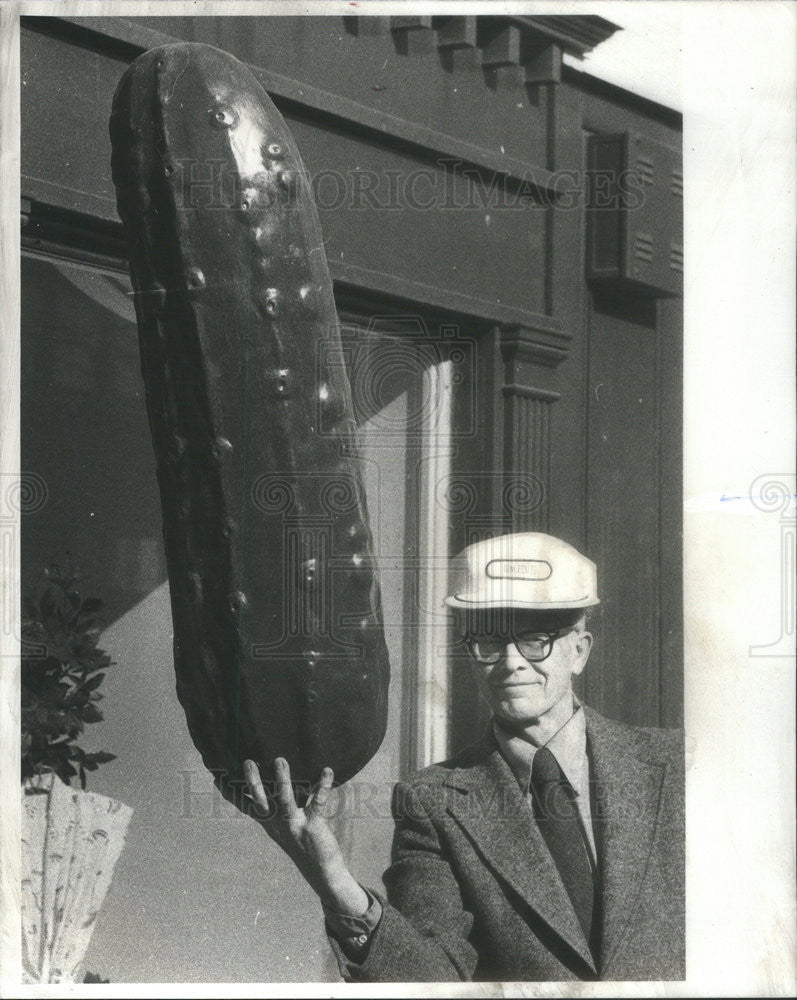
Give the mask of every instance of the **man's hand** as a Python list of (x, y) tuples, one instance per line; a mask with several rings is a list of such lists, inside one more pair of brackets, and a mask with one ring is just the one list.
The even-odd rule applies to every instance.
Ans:
[(348, 870), (338, 843), (324, 816), (324, 809), (329, 799), (334, 777), (330, 767), (323, 770), (319, 783), (309, 797), (304, 808), (298, 808), (292, 788), (288, 761), (278, 757), (273, 763), (276, 782), (275, 800), (270, 800), (265, 791), (257, 765), (251, 760), (244, 761), (244, 773), (250, 794), (261, 813), (261, 824), (274, 841), (284, 850), (319, 897), (324, 905), (337, 912), (353, 916), (361, 916), (368, 909), (368, 896)]

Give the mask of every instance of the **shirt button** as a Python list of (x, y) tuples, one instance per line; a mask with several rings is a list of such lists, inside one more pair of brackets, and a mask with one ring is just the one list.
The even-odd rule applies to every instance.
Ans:
[(365, 934), (361, 934), (356, 938), (356, 942), (361, 945), (364, 945), (368, 940), (368, 936)]

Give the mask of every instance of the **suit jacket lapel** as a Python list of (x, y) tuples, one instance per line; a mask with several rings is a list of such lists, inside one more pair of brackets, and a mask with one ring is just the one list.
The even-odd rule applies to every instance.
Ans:
[(595, 808), (593, 822), (599, 846), (599, 864), (602, 880), (602, 924), (601, 969), (602, 975), (632, 921), (634, 908), (640, 892), (646, 867), (652, 849), (658, 815), (664, 768), (635, 757), (616, 726), (586, 707), (588, 744), (595, 787)]
[(474, 766), (453, 769), (445, 783), (458, 792), (449, 799), (448, 809), (475, 845), (486, 862), (573, 950), (595, 972), (595, 965), (577, 917), (554, 863), (536, 824), (530, 807), (490, 733), (485, 739)]

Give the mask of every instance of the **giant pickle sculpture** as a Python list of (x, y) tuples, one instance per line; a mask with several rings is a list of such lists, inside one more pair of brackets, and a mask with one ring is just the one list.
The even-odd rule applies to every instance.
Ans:
[(359, 771), (377, 751), (385, 733), (389, 672), (359, 459), (353, 445), (354, 420), (333, 295), (317, 213), (298, 151), (282, 117), (250, 71), (239, 60), (209, 45), (179, 43), (151, 50), (134, 61), (117, 86), (110, 126), (118, 209), (128, 240), (148, 413), (156, 458), (172, 609), (177, 690), (195, 744), (224, 794), (238, 802), (243, 760), (251, 758), (267, 771), (276, 755), (288, 758), (297, 788), (312, 782), (328, 764), (342, 783)]

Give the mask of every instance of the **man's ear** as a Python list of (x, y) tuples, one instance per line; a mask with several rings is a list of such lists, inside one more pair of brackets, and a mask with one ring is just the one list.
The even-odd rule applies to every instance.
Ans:
[(578, 634), (575, 646), (576, 656), (574, 665), (572, 671), (572, 675), (580, 675), (585, 667), (590, 654), (593, 642), (593, 635), (589, 631), (585, 631)]

